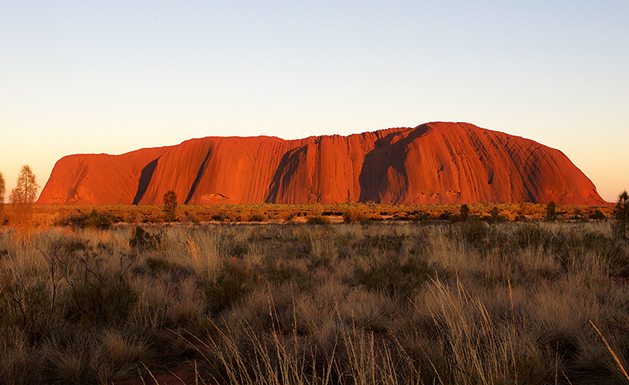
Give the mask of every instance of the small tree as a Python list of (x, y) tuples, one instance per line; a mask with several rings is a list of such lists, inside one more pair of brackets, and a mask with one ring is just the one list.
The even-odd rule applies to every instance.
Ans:
[(164, 204), (163, 211), (165, 215), (165, 220), (169, 222), (173, 221), (176, 217), (177, 197), (176, 193), (170, 189), (163, 197)]
[(546, 209), (546, 220), (549, 221), (553, 221), (555, 220), (557, 216), (556, 211), (556, 205), (554, 201), (551, 201), (547, 204)]
[(490, 215), (491, 215), (493, 220), (498, 221), (500, 218), (500, 214), (499, 210), (497, 206), (494, 206), (490, 211)]
[(29, 236), (33, 227), (33, 217), (32, 206), (35, 201), (36, 196), (40, 186), (36, 183), (36, 178), (29, 165), (23, 165), (17, 180), (17, 186), (12, 191), (10, 195), (10, 201), (14, 208), (16, 223), (17, 227), (21, 232), (23, 236)]
[(625, 191), (619, 195), (617, 204), (616, 209), (616, 215), (617, 223), (618, 235), (621, 239), (626, 240), (627, 225), (629, 221), (629, 194)]
[(470, 210), (467, 204), (463, 204), (460, 208), (461, 219), (462, 221), (466, 221), (467, 220), (469, 216)]
[(5, 193), (6, 189), (4, 177), (1, 171), (0, 173), (0, 224), (1, 226), (4, 222), (4, 207)]

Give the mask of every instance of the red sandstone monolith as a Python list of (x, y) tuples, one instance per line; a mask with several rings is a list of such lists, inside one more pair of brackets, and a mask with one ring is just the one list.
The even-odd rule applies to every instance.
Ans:
[(485, 129), (466, 123), (433, 122), (410, 128), (394, 128), (345, 136), (319, 136), (296, 140), (285, 140), (274, 137), (210, 137), (190, 140), (174, 146), (142, 149), (121, 155), (89, 154), (67, 156), (58, 161), (39, 199), (38, 204), (162, 204), (163, 195), (170, 190), (176, 191), (180, 203), (195, 204), (275, 203), (282, 204), (364, 202), (395, 204), (521, 202), (571, 204), (604, 204), (592, 182), (560, 151), (523, 138)]

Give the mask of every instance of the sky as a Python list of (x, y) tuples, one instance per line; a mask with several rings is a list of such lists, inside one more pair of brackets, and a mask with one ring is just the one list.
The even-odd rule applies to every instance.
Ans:
[(458, 121), (531, 139), (562, 151), (593, 181), (604, 200), (614, 201), (629, 185), (629, 1), (534, 0), (522, 1), (372, 1), (239, 1), (127, 1), (22, 1), (0, 0), (0, 169), (6, 181), (8, 198), (22, 165), (30, 165), (43, 188), (57, 159), (74, 153), (100, 153), (119, 154), (141, 148), (171, 145), (196, 137), (265, 135), (293, 139), (314, 135), (349, 134), (394, 127), (414, 127), (430, 121)]

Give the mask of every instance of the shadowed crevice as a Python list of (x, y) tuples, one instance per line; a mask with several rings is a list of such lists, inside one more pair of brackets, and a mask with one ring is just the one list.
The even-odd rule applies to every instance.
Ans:
[(145, 193), (149, 185), (158, 162), (159, 158), (157, 158), (149, 163), (142, 170), (137, 190), (132, 205), (138, 205)]
[[(392, 167), (406, 177), (407, 173), (403, 166), (406, 155), (405, 149), (415, 140), (419, 139), (429, 131), (430, 127), (427, 125), (422, 125), (412, 129), (410, 133), (406, 131), (394, 132), (389, 134), (382, 138), (378, 139), (375, 143), (374, 149), (370, 151), (365, 155), (361, 171), (359, 175), (359, 181), (360, 189), (359, 202), (369, 202), (380, 203), (381, 197), (388, 185), (387, 174), (387, 170)], [(393, 141), (398, 137), (402, 137), (397, 141)]]
[(201, 164), (199, 170), (195, 179), (192, 185), (184, 203), (184, 204), (188, 204), (189, 202), (192, 198), (201, 179), (204, 173), (207, 161), (208, 161), (212, 152), (213, 151), (209, 150), (204, 160)]
[(269, 189), (269, 191), (265, 199), (265, 203), (277, 203), (282, 193), (290, 186), (292, 178), (295, 176), (299, 167), (301, 158), (305, 157), (305, 153), (307, 150), (307, 145), (303, 146), (303, 147), (291, 149), (284, 154), (272, 179)]

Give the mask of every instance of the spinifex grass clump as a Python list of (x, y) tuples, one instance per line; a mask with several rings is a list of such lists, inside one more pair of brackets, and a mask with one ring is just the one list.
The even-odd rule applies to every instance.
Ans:
[(482, 222), (471, 216), (464, 222), (432, 222), (274, 225), (186, 224), (154, 226), (117, 226), (109, 230), (53, 228), (37, 232), (30, 240), (15, 243), (9, 229), (0, 234), (0, 383), (108, 383), (126, 378), (174, 373), (195, 373), (197, 383), (286, 384), (464, 384), (623, 383), (626, 379), (619, 366), (627, 367), (629, 326), (626, 282), (629, 272), (627, 244), (616, 237), (612, 223), (534, 223)]
[(129, 241), (129, 245), (132, 249), (137, 251), (156, 250), (161, 247), (163, 242), (165, 241), (162, 232), (151, 232), (144, 230), (144, 228), (140, 226), (135, 226), (131, 232), (131, 238)]
[(387, 295), (393, 299), (407, 299), (427, 281), (437, 276), (437, 271), (429, 263), (424, 256), (408, 256), (402, 259), (399, 255), (386, 253), (380, 256), (366, 259), (363, 263), (357, 264), (353, 271), (353, 279), (351, 283), (362, 287), (369, 291), (379, 292)]
[(222, 264), (215, 276), (200, 282), (200, 286), (203, 291), (207, 304), (206, 311), (217, 315), (233, 306), (240, 300), (252, 292), (256, 288), (258, 281), (258, 277), (251, 267), (236, 258), (231, 259), (226, 259)]

